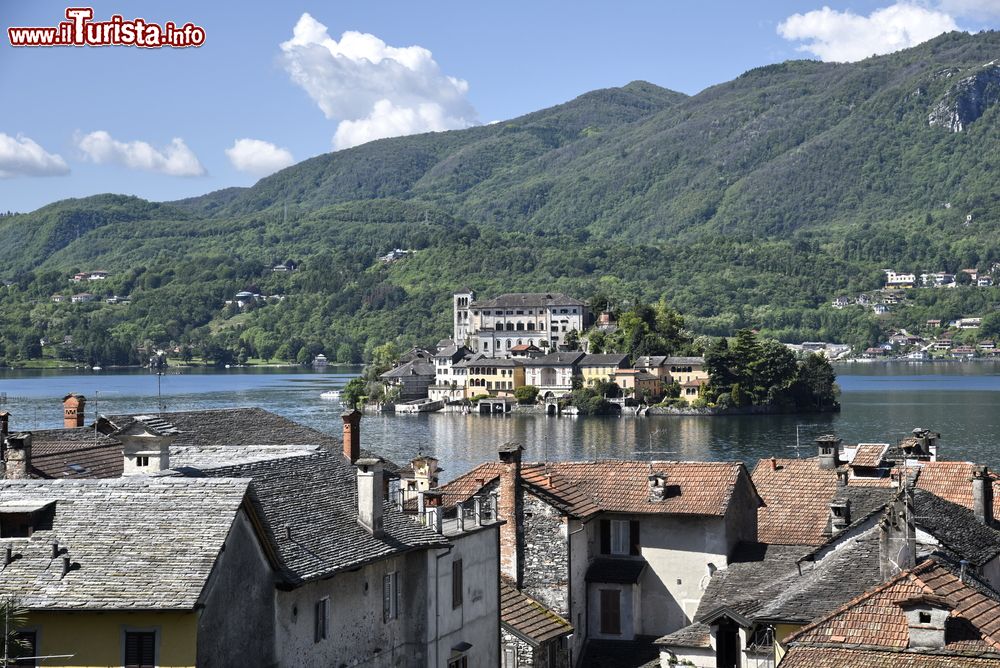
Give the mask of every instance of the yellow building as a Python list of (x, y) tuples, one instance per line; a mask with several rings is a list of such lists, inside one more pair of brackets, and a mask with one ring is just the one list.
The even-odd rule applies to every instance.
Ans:
[(618, 371), (629, 367), (629, 360), (626, 354), (587, 354), (580, 359), (577, 365), (585, 387), (594, 385), (598, 381), (613, 382)]
[(0, 550), (7, 555), (0, 583), (0, 597), (15, 597), (28, 614), (19, 635), (30, 644), (20, 656), (46, 656), (39, 665), (85, 667), (130, 666), (264, 665), (273, 661), (273, 559), (248, 500), (248, 480), (136, 476), (116, 479), (0, 480)]
[(662, 396), (663, 393), (661, 380), (654, 375), (637, 369), (620, 369), (615, 374), (614, 379), (617, 385), (624, 391), (632, 396), (644, 396), (648, 398), (654, 398)]
[(525, 385), (525, 369), (521, 360), (513, 359), (490, 358), (481, 354), (470, 359), (457, 363), (455, 367), (465, 369), (466, 374), (465, 397), (470, 398), (480, 395), (512, 395), (514, 390)]

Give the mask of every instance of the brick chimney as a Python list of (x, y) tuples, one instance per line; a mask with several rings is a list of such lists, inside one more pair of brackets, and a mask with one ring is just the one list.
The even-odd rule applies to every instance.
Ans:
[(906, 481), (892, 502), (887, 505), (879, 524), (880, 539), (879, 550), (880, 573), (884, 582), (888, 580), (899, 573), (915, 567), (916, 551), (913, 493), (912, 481)]
[(380, 538), (383, 534), (383, 488), (382, 461), (376, 458), (364, 458), (356, 460), (357, 470), (358, 502), (358, 523), (371, 533), (373, 537)]
[(6, 446), (4, 450), (4, 478), (12, 480), (25, 479), (29, 478), (29, 472), (31, 465), (31, 450), (32, 436), (30, 431), (16, 434), (9, 435), (6, 440)]
[(993, 512), (993, 480), (986, 466), (976, 468), (971, 480), (973, 496), (973, 510), (978, 520), (985, 525), (992, 526), (994, 521)]
[(499, 495), (497, 513), (498, 519), (505, 522), (500, 529), (500, 566), (501, 572), (514, 580), (519, 588), (523, 583), (524, 550), (523, 539), (523, 488), (521, 480), (521, 455), (523, 448), (519, 443), (510, 442), (500, 446), (498, 454), (502, 467), (499, 483)]
[(821, 470), (835, 470), (839, 464), (839, 447), (842, 441), (834, 435), (825, 435), (816, 438), (816, 442), (818, 449), (818, 465)]
[(85, 418), (85, 410), (86, 398), (81, 394), (70, 393), (63, 398), (64, 418), (64, 428), (70, 429), (84, 426)]
[(343, 422), (343, 455), (353, 464), (357, 462), (360, 456), (360, 421), (362, 414), (355, 409), (341, 415)]

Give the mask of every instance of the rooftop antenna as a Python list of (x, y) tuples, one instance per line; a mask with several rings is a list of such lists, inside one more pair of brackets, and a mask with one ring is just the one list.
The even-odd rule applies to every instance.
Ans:
[(823, 425), (813, 423), (815, 424), (796, 424), (796, 441), (795, 446), (796, 454), (796, 458), (801, 458), (800, 449), (800, 429), (804, 427), (818, 427)]
[(162, 416), (164, 410), (164, 406), (162, 400), (162, 396), (161, 381), (163, 373), (159, 368), (156, 373), (157, 381), (157, 398), (158, 396), (157, 406), (158, 416)]

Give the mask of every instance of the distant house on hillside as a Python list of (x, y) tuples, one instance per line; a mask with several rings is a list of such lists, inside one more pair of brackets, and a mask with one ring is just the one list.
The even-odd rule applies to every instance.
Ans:
[(84, 303), (93, 301), (95, 297), (92, 293), (79, 293), (71, 297), (71, 303)]

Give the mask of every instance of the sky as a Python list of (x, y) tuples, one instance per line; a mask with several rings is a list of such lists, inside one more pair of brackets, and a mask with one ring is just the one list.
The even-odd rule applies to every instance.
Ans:
[[(68, 4), (42, 0), (0, 0), (0, 211), (26, 212), (60, 199), (114, 191), (163, 202), (234, 186), (250, 186), (263, 176), (301, 160), (382, 137), (460, 128), (507, 119), (572, 99), (584, 92), (643, 80), (690, 95), (733, 78), (750, 68), (795, 58), (845, 62), (912, 46), (949, 30), (1000, 29), (1000, 0), (761, 0), (608, 0), (475, 2), (372, 0), (348, 2), (141, 0)], [(202, 46), (185, 48), (139, 48), (135, 46), (11, 47), (7, 27), (53, 27), (66, 20), (67, 7), (93, 7), (93, 21), (109, 21), (113, 15), (159, 24), (192, 25), (205, 30)]]

